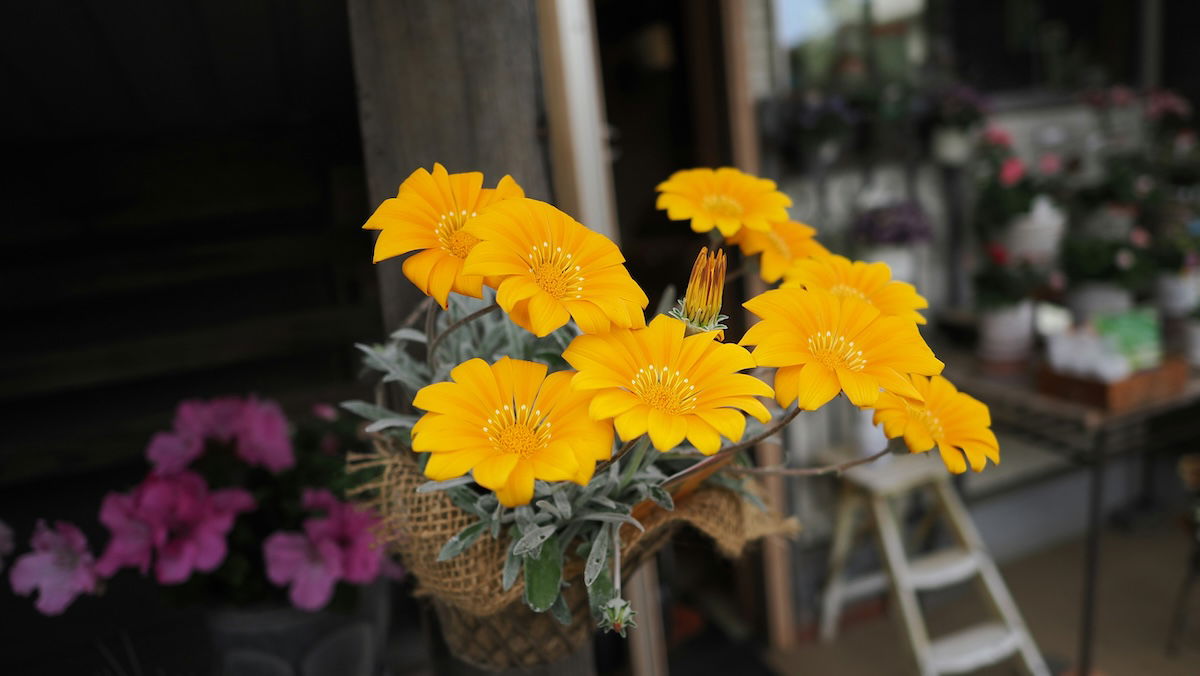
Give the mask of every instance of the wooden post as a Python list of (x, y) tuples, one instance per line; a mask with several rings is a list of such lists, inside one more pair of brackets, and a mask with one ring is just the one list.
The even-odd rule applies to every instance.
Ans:
[[(369, 197), (373, 206), (396, 194), (398, 185), (415, 169), (442, 162), (450, 172), (483, 171), (486, 186), (492, 186), (505, 174), (511, 174), (531, 197), (548, 200), (552, 197), (541, 99), (535, 0), (349, 0), (348, 6)], [(389, 260), (378, 265), (385, 328), (395, 328), (422, 296), (403, 276), (399, 260)], [(510, 670), (510, 674), (595, 674), (590, 642), (580, 652), (555, 665), (533, 670)], [(455, 673), (474, 673), (470, 667), (460, 662), (445, 667)]]
[[(537, 30), (534, 0), (348, 0), (350, 27), (369, 195), (372, 206), (396, 194), (399, 183), (418, 167), (432, 168), (433, 162), (441, 162), (452, 172), (479, 170), (485, 173), (485, 185), (492, 186), (506, 173), (511, 174), (532, 198), (551, 198), (545, 139), (541, 124)], [(385, 328), (393, 329), (420, 299), (420, 294), (401, 274), (399, 260), (389, 260), (378, 265)]]
[[(759, 168), (759, 139), (753, 101), (750, 93), (747, 73), (746, 30), (744, 0), (722, 0), (722, 32), (725, 52), (727, 92), (733, 157), (736, 167), (754, 174)], [(770, 644), (773, 650), (785, 650), (794, 646), (796, 641), (796, 627), (793, 601), (791, 552), (787, 541), (770, 536), (764, 541), (763, 550), (764, 579)], [(770, 507), (785, 513), (789, 510), (786, 481), (783, 477), (770, 477), (765, 482)], [(756, 459), (760, 465), (781, 465), (786, 459), (784, 444), (771, 439), (756, 446)], [(745, 279), (746, 294), (751, 297), (766, 290), (765, 284), (757, 276)], [(748, 321), (753, 322), (755, 317), (748, 315)]]

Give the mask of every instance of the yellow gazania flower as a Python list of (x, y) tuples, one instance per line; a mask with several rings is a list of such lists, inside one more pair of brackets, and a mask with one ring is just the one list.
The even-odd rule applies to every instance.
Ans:
[(874, 306), (853, 296), (836, 296), (820, 288), (788, 288), (769, 291), (746, 302), (743, 306), (762, 319), (747, 331), (740, 343), (756, 345), (753, 355), (758, 366), (778, 367), (774, 385), (777, 401), (784, 407), (797, 400), (800, 409), (815, 410), (843, 391), (855, 406), (868, 407), (875, 405), (881, 389), (919, 400), (921, 395), (908, 378), (909, 373), (932, 375), (942, 372), (943, 363), (936, 359), (912, 322), (897, 317), (883, 315)]
[(881, 395), (875, 407), (874, 422), (882, 425), (888, 438), (902, 437), (911, 452), (926, 452), (936, 445), (943, 461), (951, 472), (964, 473), (969, 465), (974, 471), (982, 471), (988, 459), (998, 464), (1000, 460), (998, 439), (990, 428), (991, 422), (988, 406), (967, 394), (959, 392), (951, 382), (940, 376), (927, 377), (916, 375), (911, 378), (913, 386), (923, 395), (924, 403), (919, 403), (887, 393)]
[(536, 200), (524, 198), (500, 202), (469, 224), (466, 231), (482, 240), (469, 254), (464, 267), (464, 273), (499, 278), (496, 301), (509, 315), (513, 322), (540, 337), (546, 335), (574, 319), (582, 331), (589, 333), (604, 332), (615, 326), (622, 328), (645, 326), (644, 309), (648, 304), (648, 297), (630, 276), (623, 264), (625, 259), (615, 244), (605, 237), (587, 228), (553, 206)]
[(918, 293), (912, 284), (891, 279), (891, 272), (886, 263), (876, 262), (851, 261), (843, 256), (831, 254), (800, 261), (788, 270), (782, 288), (793, 287), (821, 288), (839, 296), (852, 296), (865, 301), (876, 307), (882, 314), (900, 317), (924, 325), (926, 321), (917, 310), (929, 307), (927, 300)]
[(716, 338), (720, 340), (726, 327), (722, 321), (727, 317), (721, 313), (726, 270), (726, 259), (723, 249), (712, 253), (705, 247), (701, 251), (694, 263), (684, 298), (676, 308), (671, 311), (670, 316), (686, 322), (686, 334), (717, 330)]
[(666, 211), (671, 220), (690, 220), (692, 229), (697, 232), (708, 232), (715, 226), (723, 236), (730, 237), (743, 227), (766, 232), (770, 229), (769, 223), (787, 220), (786, 207), (791, 206), (791, 199), (777, 189), (774, 181), (753, 176), (729, 167), (715, 169), (701, 168), (677, 171), (655, 188), (660, 193), (655, 206)]
[(829, 254), (828, 250), (815, 239), (816, 230), (810, 226), (794, 221), (773, 222), (769, 230), (764, 232), (746, 229), (740, 230), (727, 240), (731, 244), (737, 244), (744, 255), (749, 256), (761, 253), (760, 264), (760, 275), (765, 282), (776, 283), (794, 263), (809, 257)]
[(771, 418), (767, 409), (756, 397), (771, 397), (771, 388), (757, 378), (737, 372), (755, 366), (746, 349), (717, 341), (713, 332), (685, 336), (685, 323), (660, 314), (644, 329), (614, 331), (603, 335), (583, 335), (576, 338), (562, 355), (578, 372), (571, 381), (573, 389), (596, 392), (589, 409), (592, 418), (614, 421), (618, 436), (626, 442), (648, 432), (654, 447), (663, 452), (678, 446), (685, 438), (702, 453), (713, 454), (721, 447), (721, 435), (735, 442), (743, 436), (745, 425), (744, 411), (764, 423)]
[(587, 413), (592, 394), (573, 390), (569, 385), (574, 372), (560, 371), (547, 375), (547, 365), (504, 357), (490, 366), (480, 358), (465, 362), (451, 370), (451, 382), (434, 383), (417, 391), (413, 405), (428, 412), (412, 428), (413, 451), (432, 453), (424, 471), (431, 480), (448, 480), (472, 472), (476, 483), (496, 492), (499, 501), (509, 507), (528, 504), (533, 494), (534, 480), (572, 481), (584, 486), (592, 476), (596, 461), (611, 457), (614, 430), (609, 422), (592, 420)]
[(432, 174), (423, 168), (416, 169), (401, 185), (397, 197), (385, 200), (362, 228), (381, 231), (374, 248), (374, 263), (413, 251), (420, 251), (405, 260), (402, 268), (406, 277), (423, 292), (432, 297), (445, 309), (450, 291), (477, 298), (482, 296), (483, 276), (462, 273), (463, 261), (479, 239), (463, 230), (485, 207), (502, 200), (524, 197), (523, 189), (509, 176), (503, 177), (495, 189), (483, 189), (483, 173), (475, 172), (449, 174), (441, 163), (435, 163)]

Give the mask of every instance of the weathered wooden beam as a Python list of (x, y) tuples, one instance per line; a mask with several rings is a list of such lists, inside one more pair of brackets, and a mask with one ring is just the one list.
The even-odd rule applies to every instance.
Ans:
[[(369, 197), (373, 206), (394, 195), (400, 182), (415, 169), (441, 162), (452, 172), (483, 170), (486, 184), (493, 185), (503, 174), (511, 174), (532, 198), (551, 198), (539, 84), (537, 29), (534, 0), (348, 0), (350, 24)], [(399, 259), (378, 265), (385, 328), (396, 327), (420, 296), (401, 274)]]

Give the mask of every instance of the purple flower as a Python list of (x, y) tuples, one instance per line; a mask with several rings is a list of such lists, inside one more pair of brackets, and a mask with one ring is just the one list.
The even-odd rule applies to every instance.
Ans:
[(304, 534), (277, 532), (267, 538), (263, 546), (267, 575), (272, 583), (279, 586), (289, 586), (289, 598), (296, 607), (312, 611), (318, 610), (327, 604), (332, 595), (334, 586), (343, 574), (341, 552), (336, 543), (329, 539), (315, 540)]
[(872, 244), (907, 244), (932, 240), (932, 228), (924, 211), (918, 203), (910, 201), (903, 201), (887, 206), (872, 208), (860, 214), (851, 226), (852, 233), (857, 240)]
[(69, 523), (58, 521), (52, 531), (43, 520), (38, 520), (31, 542), (32, 551), (18, 558), (10, 571), (10, 581), (14, 592), (25, 597), (38, 589), (38, 598), (35, 605), (38, 611), (46, 615), (57, 615), (63, 612), (79, 594), (95, 592), (97, 580), (93, 557), (87, 547), (86, 538), (77, 527)]
[(261, 401), (252, 397), (245, 402), (235, 429), (238, 456), (249, 464), (263, 466), (275, 473), (295, 466), (295, 458), (288, 429), (288, 422), (278, 404), (270, 401)]
[(204, 452), (203, 438), (176, 432), (159, 432), (154, 435), (146, 449), (146, 457), (153, 466), (156, 473), (164, 475), (181, 472)]

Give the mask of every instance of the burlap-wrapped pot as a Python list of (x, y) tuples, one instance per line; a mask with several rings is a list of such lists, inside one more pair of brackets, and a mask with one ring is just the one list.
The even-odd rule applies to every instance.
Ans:
[[(361, 487), (382, 517), (381, 539), (399, 554), (406, 568), (417, 580), (416, 594), (432, 598), (448, 646), (454, 656), (482, 669), (499, 670), (515, 667), (531, 667), (564, 659), (590, 638), (593, 628), (586, 591), (582, 579), (583, 561), (567, 559), (562, 576), (570, 584), (563, 592), (573, 619), (569, 626), (562, 625), (548, 613), (534, 613), (524, 604), (522, 580), (506, 591), (502, 588), (501, 573), (510, 541), (483, 536), (458, 556), (442, 563), (436, 559), (445, 542), (478, 519), (456, 505), (441, 491), (418, 493), (415, 488), (426, 482), (411, 452), (392, 444), (387, 437), (375, 438), (375, 454), (355, 459), (353, 468), (376, 467), (378, 479)], [(623, 573), (627, 576), (658, 550), (680, 524), (689, 524), (711, 537), (722, 554), (736, 558), (748, 543), (763, 536), (794, 531), (795, 524), (754, 507), (733, 492), (714, 487), (704, 487), (677, 501), (674, 511), (639, 506), (637, 514), (646, 531), (627, 526), (621, 528)]]

